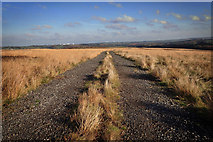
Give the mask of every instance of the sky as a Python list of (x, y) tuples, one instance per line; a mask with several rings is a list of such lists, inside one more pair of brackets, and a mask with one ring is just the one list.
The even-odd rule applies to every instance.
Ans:
[(2, 7), (2, 42), (3, 46), (20, 46), (52, 44), (77, 43), (111, 42), (116, 41), (143, 41), (158, 40), (179, 39), (201, 37), (211, 37), (211, 2), (130, 2), (50, 2), (3, 2)]

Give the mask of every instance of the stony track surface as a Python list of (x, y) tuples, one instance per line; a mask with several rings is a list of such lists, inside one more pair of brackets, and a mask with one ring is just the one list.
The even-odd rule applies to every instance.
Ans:
[(90, 77), (98, 66), (100, 61), (102, 61), (106, 53), (101, 53), (100, 55), (93, 59), (87, 61), (78, 65), (74, 68), (65, 72), (54, 79), (50, 82), (46, 84), (42, 85), (36, 90), (32, 92), (18, 100), (12, 103), (8, 106), (3, 108), (3, 140), (62, 140), (64, 136), (68, 134), (71, 129), (73, 129), (72, 125), (70, 122), (70, 116), (73, 112), (73, 109), (77, 107), (78, 94), (84, 90), (86, 81), (90, 79)]
[[(127, 129), (124, 136), (123, 135), (124, 140), (173, 140), (171, 141), (195, 140), (212, 141), (213, 135), (212, 128), (202, 126), (198, 122), (199, 119), (191, 112), (183, 108), (170, 97), (169, 96), (172, 92), (157, 85), (156, 80), (146, 72), (136, 67), (133, 62), (112, 53), (114, 63), (120, 78), (121, 84), (120, 94), (121, 98), (119, 104), (124, 113), (124, 123), (127, 127)], [(105, 53), (102, 54), (93, 59), (89, 60), (62, 74), (57, 77), (50, 82), (42, 85), (36, 90), (18, 100), (3, 108), (3, 140), (63, 140), (64, 136), (68, 134), (74, 127), (70, 122), (70, 117), (77, 106), (78, 94), (84, 90), (86, 81), (90, 80), (99, 63), (104, 58)]]
[(115, 66), (119, 75), (121, 83), (121, 89), (120, 91), (121, 101), (119, 102), (120, 106), (124, 113), (124, 124), (128, 127), (124, 136), (124, 140), (173, 140), (171, 141), (205, 140), (203, 141), (213, 140), (213, 132), (211, 128), (207, 129), (204, 126), (198, 125), (196, 115), (189, 111), (183, 108), (174, 101), (169, 97), (170, 92), (157, 85), (156, 80), (146, 72), (136, 67), (133, 62), (112, 53)]

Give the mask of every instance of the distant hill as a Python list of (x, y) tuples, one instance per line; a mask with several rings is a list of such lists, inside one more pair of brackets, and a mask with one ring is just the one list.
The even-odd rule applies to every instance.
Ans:
[(75, 49), (94, 48), (99, 48), (118, 47), (128, 47), (147, 48), (178, 48), (195, 49), (208, 50), (212, 50), (212, 39), (210, 38), (192, 38), (188, 39), (170, 40), (146, 41), (142, 41), (128, 42), (111, 42), (93, 43), (80, 44), (70, 45), (44, 45), (22, 46), (14, 46), (4, 47), (1, 49)]

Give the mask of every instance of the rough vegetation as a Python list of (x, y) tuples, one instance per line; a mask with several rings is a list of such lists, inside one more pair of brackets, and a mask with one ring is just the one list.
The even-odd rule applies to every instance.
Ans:
[(114, 60), (114, 64), (119, 75), (119, 79), (121, 83), (120, 92), (120, 99), (119, 106), (123, 111), (124, 119), (123, 123), (127, 128), (123, 137), (124, 140), (156, 141), (161, 141), (165, 140), (174, 141), (211, 141), (213, 137), (212, 124), (211, 119), (205, 120), (201, 118), (201, 115), (197, 115), (192, 109), (188, 107), (184, 107), (178, 102), (175, 100), (179, 100), (176, 96), (177, 94), (174, 89), (162, 86), (160, 80), (155, 77), (148, 72), (144, 69), (142, 69), (133, 62), (122, 57), (111, 53)]
[(20, 98), (15, 100), (7, 105), (3, 105), (2, 114), (2, 123), (5, 125), (2, 125), (3, 132), (3, 140), (8, 141), (16, 140), (23, 141), (34, 141), (38, 140), (42, 141), (46, 140), (57, 141), (64, 141), (64, 136), (69, 134), (71, 130), (75, 128), (71, 122), (69, 117), (74, 114), (74, 110), (78, 107), (78, 99), (81, 92), (85, 89), (85, 85), (90, 79), (94, 72), (98, 68), (99, 62), (103, 60), (106, 54), (102, 53), (96, 57), (86, 61), (63, 73), (54, 78), (47, 83), (41, 85), (36, 89), (28, 93), (24, 96)]
[(188, 102), (188, 104), (197, 107), (202, 107), (211, 109), (212, 104), (213, 100), (212, 91), (212, 85), (211, 62), (211, 51), (188, 50), (180, 49), (168, 49), (123, 49), (116, 52), (121, 55), (131, 59), (135, 61), (137, 65), (144, 69), (148, 69), (151, 74), (157, 77), (161, 80), (163, 84), (173, 88), (177, 91), (180, 97)]
[[(113, 53), (107, 53), (106, 59), (104, 52), (92, 59), (82, 63), (71, 69), (59, 75), (50, 81), (45, 81), (35, 90), (28, 93), (23, 97), (14, 101), (7, 105), (3, 105), (3, 140), (59, 140), (57, 141), (66, 140), (94, 140), (98, 141), (105, 140), (170, 140), (174, 141), (183, 140), (203, 140), (207, 141), (212, 139), (212, 125), (210, 118), (208, 122), (192, 111), (191, 107), (184, 107), (178, 102), (183, 102), (183, 99), (189, 102), (184, 105), (197, 106), (207, 108), (211, 98), (205, 99), (211, 93), (206, 90), (207, 96), (205, 93), (197, 99), (193, 95), (176, 88), (176, 92), (174, 92), (175, 82), (188, 73), (190, 77), (187, 83), (184, 87), (187, 88), (191, 80), (194, 76), (206, 78), (201, 80), (207, 85), (211, 78), (209, 70), (211, 57), (211, 53), (206, 51), (159, 49), (123, 49), (119, 48), (120, 54), (126, 56), (124, 58)], [(69, 52), (69, 56), (73, 57), (79, 52), (72, 50), (63, 50), (67, 53), (56, 55), (64, 51), (51, 50), (55, 56), (47, 56), (48, 60), (54, 57), (64, 58)], [(180, 76), (173, 76), (174, 84), (162, 80), (169, 78), (172, 72)], [(4, 56), (3, 58), (10, 58), (15, 60), (24, 58), (17, 55), (16, 57), (10, 57)], [(20, 55), (29, 60), (33, 60), (31, 55)], [(98, 54), (99, 50), (91, 50), (94, 54)], [(80, 52), (85, 55), (91, 51), (86, 49), (86, 52)], [(42, 58), (37, 55), (34, 60)], [(52, 65), (52, 61), (46, 64)], [(75, 58), (80, 60), (79, 55)], [(157, 80), (153, 75), (158, 76)], [(15, 70), (10, 66), (14, 73)], [(42, 69), (47, 66), (41, 66)], [(62, 61), (71, 61), (71, 59), (67, 60)], [(23, 53), (31, 51), (27, 50)], [(194, 74), (190, 73), (194, 70)], [(36, 50), (33, 50), (34, 55)], [(58, 60), (53, 60), (57, 63)], [(40, 51), (39, 54), (44, 53)], [(135, 62), (129, 61), (134, 60)]]
[(107, 51), (107, 54), (102, 63), (97, 69), (94, 75), (95, 80), (89, 84), (88, 91), (82, 94), (79, 99), (79, 105), (75, 115), (72, 117), (72, 121), (76, 121), (78, 125), (76, 132), (72, 132), (67, 139), (76, 140), (119, 140), (121, 136), (123, 126), (121, 125), (122, 117), (122, 113), (119, 109), (117, 102), (119, 98), (118, 91), (119, 83), (119, 79), (113, 64), (111, 55)]
[(62, 73), (76, 65), (78, 63), (94, 57), (103, 51), (103, 49), (79, 49), (59, 50), (37, 49), (31, 50), (3, 50), (2, 53), (2, 90), (3, 104), (6, 104), (13, 100), (30, 91), (38, 87), (42, 83), (46, 83), (54, 77)]

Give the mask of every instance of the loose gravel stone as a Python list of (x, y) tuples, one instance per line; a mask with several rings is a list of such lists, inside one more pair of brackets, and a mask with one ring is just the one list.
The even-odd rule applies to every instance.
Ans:
[(183, 108), (170, 97), (168, 97), (168, 91), (158, 85), (157, 84), (155, 79), (145, 71), (137, 68), (132, 61), (130, 61), (112, 53), (113, 61), (119, 75), (119, 78), (121, 82), (121, 87), (120, 91), (121, 101), (118, 103), (123, 110), (124, 114), (124, 123), (127, 127), (127, 129), (124, 136), (123, 135), (124, 140), (170, 140), (174, 141), (191, 140), (193, 141), (198, 140), (202, 140), (204, 141), (213, 139), (213, 132), (212, 128), (205, 129), (205, 127), (196, 125), (197, 121), (196, 115), (186, 109)]
[[(211, 141), (213, 137), (213, 132), (212, 128), (205, 129), (207, 126), (197, 125), (197, 119), (196, 115), (181, 106), (168, 96), (168, 90), (158, 86), (152, 76), (151, 76), (144, 71), (137, 68), (132, 61), (127, 60), (119, 56), (112, 53), (114, 63), (120, 78), (121, 84), (120, 94), (121, 98), (119, 104), (124, 114), (124, 120), (123, 122), (127, 127), (124, 137), (123, 135), (124, 140), (163, 140), (180, 141), (195, 140)], [(84, 89), (85, 84), (98, 66), (99, 62), (104, 59), (105, 53), (103, 53), (95, 58), (87, 61), (68, 71), (46, 84), (41, 85), (37, 90), (31, 92), (20, 99), (3, 108), (3, 140), (63, 140), (64, 136), (68, 134), (74, 129), (73, 125), (71, 124), (70, 117), (73, 113), (74, 108), (76, 108), (78, 100), (78, 96)]]
[(3, 140), (63, 140), (64, 136), (71, 132), (74, 129), (70, 121), (70, 117), (76, 107), (78, 99), (78, 95), (82, 92), (85, 86), (86, 81), (88, 81), (98, 66), (100, 61), (102, 61), (105, 56), (105, 53), (101, 53), (101, 54), (94, 58), (78, 65), (74, 68), (65, 72), (58, 77), (54, 79), (50, 82), (42, 85), (37, 89), (33, 91), (5, 107), (3, 107)]

